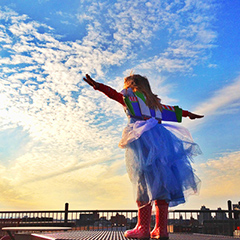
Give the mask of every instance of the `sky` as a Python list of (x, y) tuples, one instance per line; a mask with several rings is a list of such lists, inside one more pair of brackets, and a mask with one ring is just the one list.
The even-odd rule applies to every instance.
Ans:
[(124, 151), (117, 146), (127, 119), (121, 105), (88, 86), (82, 79), (86, 73), (90, 74), (95, 80), (113, 87), (118, 91), (122, 90), (124, 77), (129, 75), (131, 71), (148, 77), (154, 92), (162, 99), (162, 103), (179, 106), (186, 110), (204, 115), (204, 118), (195, 120), (185, 119), (181, 125), (189, 129), (193, 138), (200, 146), (203, 153), (194, 159), (193, 167), (197, 175), (201, 180), (201, 188), (198, 196), (190, 196), (185, 204), (179, 206), (174, 209), (199, 209), (204, 205), (211, 209), (227, 209), (227, 200), (237, 203), (240, 199), (239, 195), (240, 177), (239, 165), (240, 159), (240, 44), (239, 0), (226, 1), (220, 0), (90, 0), (73, 0), (69, 1), (49, 0), (0, 0), (0, 177), (0, 210), (62, 210), (67, 201), (71, 210), (118, 209), (137, 209), (130, 181), (125, 169)]

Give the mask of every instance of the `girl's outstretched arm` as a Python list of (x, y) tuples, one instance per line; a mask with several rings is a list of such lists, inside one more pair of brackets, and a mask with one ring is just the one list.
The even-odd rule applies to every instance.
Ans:
[[(124, 106), (125, 106), (125, 104), (123, 100), (123, 95), (110, 87), (103, 84), (99, 83), (95, 81), (87, 74), (85, 75), (87, 76), (82, 79), (86, 82), (96, 90), (98, 90), (102, 92), (110, 98), (114, 100), (119, 102), (120, 103)], [(205, 117), (202, 115), (195, 114), (185, 110), (182, 111), (182, 116), (184, 117), (188, 117), (193, 120), (194, 119)]]
[(122, 94), (118, 92), (114, 89), (108, 86), (101, 83), (99, 83), (95, 81), (87, 74), (86, 73), (86, 77), (82, 79), (86, 82), (96, 90), (97, 90), (103, 93), (109, 97), (110, 98), (118, 102), (124, 106), (125, 106), (124, 99), (123, 101), (123, 96)]

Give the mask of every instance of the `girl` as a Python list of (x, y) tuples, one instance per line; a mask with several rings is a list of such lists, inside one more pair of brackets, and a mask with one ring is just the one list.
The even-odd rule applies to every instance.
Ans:
[[(161, 124), (161, 120), (181, 122), (182, 117), (188, 117), (192, 119), (204, 117), (187, 111), (175, 106), (174, 107), (161, 104), (159, 98), (153, 94), (147, 78), (140, 75), (134, 75), (127, 76), (124, 80), (124, 89), (120, 93), (113, 89), (103, 84), (96, 82), (88, 75), (83, 79), (96, 90), (98, 90), (122, 104), (129, 120), (127, 125), (123, 131), (122, 138), (118, 146), (126, 149), (126, 164), (128, 173), (131, 181), (135, 187), (137, 206), (138, 204), (138, 223), (134, 229), (126, 231), (124, 235), (129, 238), (137, 238), (141, 239), (150, 237), (157, 239), (165, 240), (169, 239), (167, 228), (168, 207), (176, 206), (181, 203), (185, 203), (185, 196), (191, 192), (197, 193), (198, 185), (200, 181), (193, 171), (190, 162), (191, 156), (201, 153), (196, 143), (194, 143), (188, 131), (184, 128), (165, 124)], [(155, 201), (156, 215), (155, 228), (150, 232), (150, 225), (151, 219), (152, 201)]]

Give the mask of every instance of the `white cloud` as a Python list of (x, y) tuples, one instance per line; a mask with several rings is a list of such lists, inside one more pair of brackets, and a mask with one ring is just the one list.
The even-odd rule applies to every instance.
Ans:
[(206, 52), (210, 49), (214, 47), (214, 43), (217, 35), (211, 28), (211, 24), (214, 20), (215, 14), (213, 10), (213, 5), (209, 4), (204, 1), (200, 4), (196, 1), (178, 1), (164, 6), (159, 6), (159, 3), (155, 3), (154, 7), (161, 10), (156, 11), (159, 15), (157, 22), (159, 26), (156, 30), (168, 29), (164, 32), (159, 31), (155, 33), (160, 38), (166, 38), (165, 36), (161, 36), (161, 34), (167, 34), (169, 40), (167, 44), (165, 43), (160, 43), (160, 45), (165, 44), (167, 47), (162, 51), (156, 51), (159, 53), (146, 60), (141, 64), (137, 66), (137, 68), (152, 69), (158, 69), (159, 71), (174, 72), (185, 72), (192, 71), (192, 68), (206, 59)]
[(197, 110), (205, 113), (209, 115), (221, 114), (221, 109), (231, 109), (231, 104), (235, 104), (236, 100), (239, 104), (240, 98), (239, 92), (240, 86), (240, 77), (237, 77), (231, 84), (225, 85), (227, 86), (215, 92), (213, 97), (207, 100), (207, 102), (203, 103), (199, 106)]
[[(84, 205), (85, 208), (106, 208), (106, 202), (109, 209), (127, 207), (131, 201), (130, 196), (132, 191), (130, 182), (126, 174), (119, 174), (118, 170), (124, 167), (124, 160), (113, 161), (111, 165), (101, 165), (95, 160), (82, 167), (78, 167), (77, 159), (70, 159), (56, 163), (55, 159), (51, 159), (45, 154), (41, 157), (48, 157), (48, 163), (39, 161), (39, 156), (25, 156), (18, 161), (17, 164), (7, 171), (2, 170), (1, 179), (2, 185), (0, 185), (1, 192), (5, 194), (0, 196), (1, 204), (5, 204), (14, 209), (14, 207), (23, 208), (48, 208), (59, 209), (64, 202), (70, 201), (72, 207), (78, 207), (78, 204)], [(56, 172), (57, 167), (59, 170), (59, 174), (52, 174), (51, 171)], [(13, 179), (11, 173), (15, 173)], [(31, 200), (31, 204), (27, 203)], [(46, 195), (46, 188), (48, 192)], [(36, 172), (36, 166), (38, 170)], [(64, 191), (64, 197), (62, 194)]]
[[(11, 48), (12, 54), (10, 58), (3, 58), (2, 65), (11, 64), (14, 68), (3, 67), (4, 73), (9, 75), (6, 79), (1, 81), (1, 98), (5, 104), (1, 106), (1, 123), (2, 129), (18, 126), (22, 126), (24, 131), (28, 132), (32, 142), (32, 154), (21, 156), (35, 162), (33, 169), (41, 162), (49, 166), (48, 161), (54, 164), (59, 164), (50, 158), (56, 159), (62, 156), (67, 159), (69, 154), (77, 154), (79, 161), (88, 161), (90, 156), (92, 157), (103, 152), (111, 155), (111, 150), (114, 146), (116, 135), (120, 135), (120, 130), (115, 132), (113, 137), (109, 136), (107, 129), (100, 131), (95, 123), (94, 116), (92, 113), (100, 111), (99, 106), (95, 101), (100, 96), (89, 90), (83, 90), (81, 95), (79, 95), (80, 90), (76, 83), (81, 82), (78, 86), (85, 85), (81, 81), (82, 76), (78, 73), (79, 69), (84, 72), (91, 72), (95, 71), (102, 76), (102, 63), (104, 59), (106, 64), (114, 64), (125, 56), (118, 50), (115, 55), (108, 51), (100, 51), (89, 46), (84, 46), (80, 42), (70, 43), (60, 42), (48, 33), (38, 34), (36, 28), (40, 26), (34, 22), (29, 21), (28, 24), (22, 23), (15, 23), (9, 27), (16, 38), (10, 42), (14, 45)], [(74, 90), (79, 97), (73, 97), (72, 92)], [(87, 153), (89, 145), (92, 150), (91, 154)], [(15, 160), (16, 164), (21, 162), (21, 158)], [(42, 156), (40, 151), (45, 151), (46, 155)], [(33, 149), (38, 149), (39, 144), (42, 149), (36, 151)], [(109, 151), (104, 147), (109, 144)], [(102, 110), (107, 109), (107, 107), (102, 106)], [(75, 65), (71, 65), (74, 60)], [(29, 172), (29, 176), (33, 175)], [(23, 174), (21, 177), (25, 179)]]
[(184, 209), (200, 209), (204, 205), (212, 210), (214, 210), (220, 207), (223, 209), (228, 209), (227, 201), (230, 200), (234, 203), (238, 203), (239, 199), (238, 187), (240, 183), (240, 175), (238, 169), (240, 158), (240, 151), (234, 152), (227, 152), (222, 154), (214, 159), (209, 159), (206, 163), (194, 164), (194, 168), (198, 176), (201, 180), (201, 184), (200, 191), (199, 195), (190, 197), (188, 202), (184, 205), (181, 205), (177, 208)]
[(221, 115), (234, 114), (238, 112), (239, 112), (240, 108), (239, 109), (240, 103), (240, 97), (239, 93), (240, 85), (240, 76), (233, 81), (229, 84), (222, 88), (214, 92), (211, 97), (203, 102), (195, 108), (192, 112), (205, 115), (205, 117), (199, 121), (186, 121), (184, 125), (188, 127), (196, 126), (210, 120), (214, 117)]
[(208, 162), (200, 164), (198, 167), (198, 171), (202, 180), (202, 188), (201, 193), (202, 197), (211, 199), (212, 198), (229, 196), (229, 198), (237, 198), (239, 195), (237, 190), (236, 192), (236, 186), (239, 186), (240, 182), (240, 174), (237, 170), (237, 166), (239, 165), (240, 157), (240, 152), (233, 152), (231, 153), (227, 153), (216, 159), (212, 159), (208, 160)]

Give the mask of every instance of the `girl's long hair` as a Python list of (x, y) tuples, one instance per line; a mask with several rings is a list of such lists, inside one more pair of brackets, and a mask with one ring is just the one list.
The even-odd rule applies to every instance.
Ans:
[(142, 76), (138, 74), (132, 74), (129, 76), (124, 78), (124, 88), (126, 89), (130, 88), (134, 91), (138, 91), (142, 92), (145, 96), (146, 98), (146, 104), (149, 108), (162, 110), (161, 100), (157, 95), (153, 94), (148, 80), (147, 78)]

